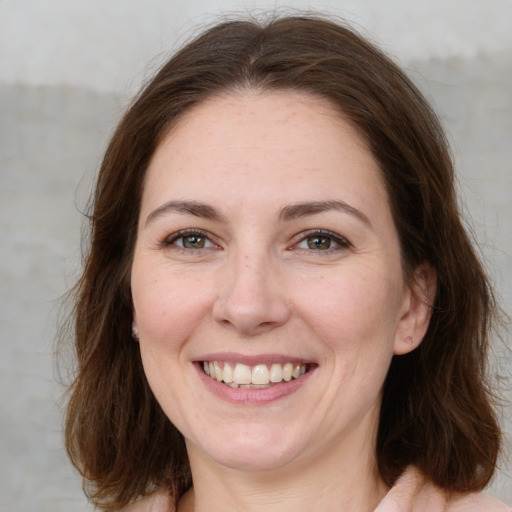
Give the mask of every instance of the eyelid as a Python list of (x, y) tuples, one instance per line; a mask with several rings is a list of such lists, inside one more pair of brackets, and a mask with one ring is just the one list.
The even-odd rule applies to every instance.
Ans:
[(167, 236), (162, 240), (161, 245), (164, 247), (168, 247), (173, 246), (177, 249), (181, 249), (189, 252), (197, 250), (198, 251), (210, 248), (209, 247), (205, 248), (197, 249), (186, 249), (178, 246), (174, 243), (181, 238), (189, 236), (198, 235), (205, 238), (207, 240), (217, 248), (219, 248), (219, 244), (216, 243), (213, 239), (214, 237), (208, 232), (202, 229), (198, 228), (187, 228), (175, 232)]
[[(323, 229), (311, 229), (302, 232), (296, 235), (290, 249), (300, 249), (297, 246), (306, 239), (316, 236), (326, 237), (332, 240), (337, 246), (324, 250), (303, 249), (311, 252), (328, 253), (336, 251), (340, 249), (347, 249), (353, 247), (349, 240), (345, 237), (329, 230)], [(219, 244), (215, 241), (215, 237), (206, 230), (198, 228), (187, 228), (175, 232), (165, 237), (160, 244), (164, 247), (168, 247), (172, 246), (177, 249), (189, 252), (194, 251), (202, 251), (212, 247), (199, 248), (199, 249), (179, 247), (176, 243), (179, 239), (189, 236), (196, 235), (203, 237), (216, 248), (220, 248)]]
[(322, 250), (315, 251), (311, 249), (308, 250), (312, 252), (325, 253), (332, 252), (341, 249), (339, 248), (346, 249), (353, 247), (351, 243), (347, 238), (336, 233), (328, 230), (322, 229), (312, 229), (300, 233), (295, 237), (295, 241), (290, 249), (297, 248), (298, 244), (309, 238), (316, 236), (320, 236), (327, 237), (334, 241), (337, 247), (327, 249), (322, 251)]

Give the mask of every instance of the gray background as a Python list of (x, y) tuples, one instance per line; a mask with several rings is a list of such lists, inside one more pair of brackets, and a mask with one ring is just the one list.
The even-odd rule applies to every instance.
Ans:
[[(54, 339), (61, 307), (60, 298), (76, 279), (80, 265), (80, 227), (92, 181), (109, 136), (130, 97), (171, 51), (197, 28), (223, 12), (259, 12), (287, 5), (279, 1), (75, 0), (0, 0), (0, 226), (2, 237), (0, 265), (0, 512), (63, 511), (68, 512), (90, 510), (80, 490), (80, 481), (67, 462), (62, 446), (60, 401), (63, 389), (56, 381), (53, 361)], [(404, 0), (343, 1), (319, 2), (287, 2), (295, 8), (308, 8), (336, 13), (347, 18), (397, 58), (433, 103), (449, 133), (458, 167), (464, 209), (472, 224), (506, 311), (512, 313), (512, 93), (512, 0), (431, 0), (427, 2)], [(501, 469), (489, 492), (512, 504), (512, 462), (503, 460)], [(510, 400), (511, 355), (499, 344), (495, 350), (506, 398)], [(507, 444), (511, 447), (512, 416), (510, 404), (504, 410)]]

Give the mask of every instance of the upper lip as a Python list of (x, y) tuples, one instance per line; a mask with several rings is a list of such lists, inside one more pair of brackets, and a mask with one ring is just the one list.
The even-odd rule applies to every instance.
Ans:
[(294, 356), (282, 354), (271, 354), (271, 353), (252, 355), (228, 352), (218, 352), (214, 353), (208, 353), (194, 359), (196, 362), (213, 361), (219, 361), (231, 363), (241, 363), (251, 367), (260, 364), (271, 364), (275, 363), (280, 364), (290, 363), (297, 364), (310, 364), (315, 362), (313, 360)]

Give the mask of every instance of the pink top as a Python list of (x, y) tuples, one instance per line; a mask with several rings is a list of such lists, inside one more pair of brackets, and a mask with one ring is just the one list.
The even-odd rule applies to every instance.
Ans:
[[(512, 512), (511, 508), (495, 498), (481, 493), (449, 495), (445, 492), (426, 480), (416, 468), (409, 467), (385, 496), (374, 512)], [(125, 508), (123, 512), (174, 512), (170, 497), (161, 493), (156, 494)]]
[(445, 492), (426, 480), (416, 468), (409, 467), (390, 490), (378, 506), (373, 512), (512, 512), (509, 507), (497, 499), (482, 493), (449, 495)]

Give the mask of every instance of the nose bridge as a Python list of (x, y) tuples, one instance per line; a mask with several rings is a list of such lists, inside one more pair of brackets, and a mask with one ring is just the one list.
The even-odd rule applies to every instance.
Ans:
[(216, 321), (229, 325), (246, 334), (255, 333), (271, 329), (284, 323), (289, 315), (289, 308), (282, 289), (279, 285), (279, 266), (269, 250), (261, 247), (247, 246), (233, 252), (224, 268), (218, 295), (214, 309), (214, 314)]

